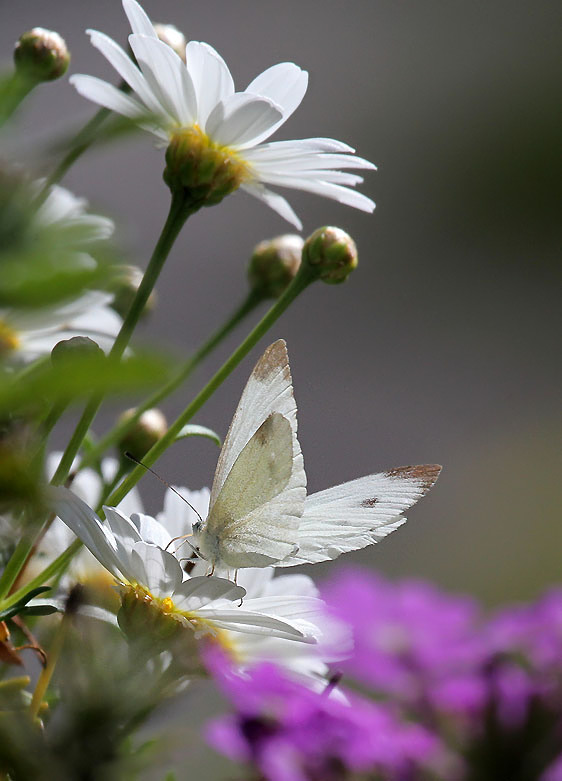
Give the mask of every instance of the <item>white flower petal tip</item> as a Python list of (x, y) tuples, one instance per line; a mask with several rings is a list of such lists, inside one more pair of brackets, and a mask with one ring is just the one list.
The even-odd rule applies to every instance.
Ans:
[[(374, 211), (374, 202), (351, 189), (362, 182), (360, 177), (343, 174), (340, 169), (355, 168), (375, 171), (375, 165), (355, 155), (355, 148), (334, 139), (317, 138), (271, 143), (264, 143), (298, 108), (308, 89), (308, 73), (293, 62), (283, 62), (272, 66), (252, 80), (243, 92), (235, 92), (233, 79), (225, 62), (210, 45), (200, 42), (187, 43), (185, 63), (171, 46), (158, 38), (153, 24), (136, 0), (123, 0), (123, 7), (133, 30), (129, 40), (139, 68), (117, 44), (97, 31), (87, 30), (92, 42), (129, 85), (132, 93), (126, 96), (110, 84), (97, 80), (73, 77), (72, 83), (84, 97), (134, 120), (162, 141), (174, 144), (173, 165), (167, 167), (164, 178), (173, 192), (181, 186), (183, 193), (198, 193), (197, 205), (217, 203), (229, 193), (242, 186), (298, 229), (302, 228), (300, 221), (285, 199), (263, 186), (272, 185), (311, 192), (366, 212)], [(200, 180), (187, 182), (179, 170), (182, 164), (178, 151), (191, 160), (195, 154), (205, 155), (205, 170), (209, 170), (209, 148), (215, 151), (217, 172), (232, 164), (229, 175), (202, 193)], [(151, 119), (140, 117), (144, 110)]]

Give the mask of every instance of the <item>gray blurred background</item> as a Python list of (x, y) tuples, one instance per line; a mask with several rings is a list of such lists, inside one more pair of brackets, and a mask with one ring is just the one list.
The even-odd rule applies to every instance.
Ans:
[[(320, 1), (208, 0), (204, 3), (146, 0), (145, 7), (154, 21), (173, 22), (192, 39), (209, 41), (225, 56), (240, 89), (269, 64), (291, 59), (310, 71), (309, 94), (276, 139), (327, 135), (347, 142), (380, 167), (361, 188), (378, 203), (373, 216), (306, 194), (285, 192), (303, 220), (305, 235), (323, 223), (339, 225), (356, 237), (361, 266), (344, 287), (315, 286), (299, 300), (196, 418), (224, 435), (244, 383), (261, 348), (280, 336), (288, 341), (300, 418), (300, 437), (312, 492), (373, 471), (408, 463), (441, 462), (445, 469), (437, 487), (410, 515), (409, 524), (379, 546), (347, 557), (393, 576), (426, 576), (451, 589), (472, 592), (489, 603), (529, 597), (561, 578), (562, 564), (559, 328), (560, 324), (559, 259), (560, 24), (562, 17), (560, 2), (393, 0)], [(240, 193), (189, 220), (157, 285), (161, 305), (139, 334), (179, 356), (187, 356), (246, 293), (244, 268), (254, 243), (289, 229), (272, 211)], [(154, 149), (150, 136), (140, 135), (88, 155), (62, 183), (116, 219), (124, 260), (145, 265), (165, 218), (169, 195), (162, 181), (163, 151)], [(0, 39), (5, 64), (18, 34), (37, 24), (60, 31), (72, 51), (71, 70), (116, 79), (112, 70), (88, 41), (83, 29), (92, 26), (123, 42), (129, 28), (118, 0), (3, 0)], [(39, 89), (17, 118), (22, 139), (7, 153), (41, 171), (41, 145), (82, 124), (96, 110), (65, 81)], [(156, 466), (168, 480), (195, 488), (210, 484), (217, 455), (214, 445), (202, 439), (179, 443)], [(243, 336), (241, 329), (165, 407), (174, 417)], [(160, 508), (162, 489), (149, 474), (141, 484), (150, 511)], [(112, 422), (112, 411), (96, 422), (100, 433)], [(331, 567), (319, 566), (313, 574), (324, 575)]]

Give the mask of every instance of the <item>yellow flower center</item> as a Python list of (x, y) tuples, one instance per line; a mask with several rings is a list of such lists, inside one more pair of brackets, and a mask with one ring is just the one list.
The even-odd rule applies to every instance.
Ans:
[(18, 335), (4, 320), (0, 319), (0, 358), (18, 349), (20, 342)]
[(216, 143), (197, 125), (187, 128), (180, 128), (171, 134), (169, 145), (166, 152), (166, 167), (163, 178), (173, 192), (182, 191), (195, 209), (220, 202), (224, 197), (237, 189), (243, 181), (253, 178), (251, 166), (233, 149)]

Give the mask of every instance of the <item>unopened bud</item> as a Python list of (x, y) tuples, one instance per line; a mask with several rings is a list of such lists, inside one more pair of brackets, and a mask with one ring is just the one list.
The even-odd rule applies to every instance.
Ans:
[[(161, 411), (157, 409), (149, 409), (142, 413), (140, 417), (134, 424), (130, 430), (122, 437), (118, 444), (119, 450), (123, 453), (130, 452), (133, 457), (137, 459), (142, 459), (147, 452), (162, 438), (167, 431), (167, 422), (165, 417)], [(118, 425), (123, 423), (131, 419), (135, 413), (135, 409), (129, 409), (120, 416), (118, 421)]]
[(17, 42), (14, 51), (14, 60), (18, 72), (26, 78), (36, 82), (50, 81), (60, 78), (67, 70), (70, 60), (70, 54), (62, 37), (56, 32), (37, 27), (22, 35)]
[[(114, 297), (111, 306), (120, 316), (124, 318), (128, 312), (138, 290), (143, 278), (143, 273), (141, 269), (133, 265), (123, 265), (118, 268), (113, 282), (110, 289), (114, 293)], [(155, 308), (157, 297), (156, 292), (152, 291), (142, 312), (143, 316), (151, 312)]]
[(272, 239), (260, 242), (255, 248), (250, 260), (248, 268), (248, 277), (251, 288), (265, 298), (278, 298), (293, 280), (300, 266), (304, 241), (300, 235), (286, 234)]
[(354, 241), (345, 231), (336, 227), (327, 226), (318, 229), (312, 233), (304, 243), (302, 258), (302, 263), (307, 265), (314, 271), (318, 278), (330, 284), (338, 284), (347, 280), (348, 274), (357, 267), (358, 263), (357, 249)]
[(51, 360), (55, 366), (63, 366), (68, 362), (76, 358), (81, 358), (84, 356), (96, 357), (101, 360), (105, 357), (103, 351), (96, 342), (88, 337), (80, 336), (76, 336), (66, 340), (62, 340), (55, 345), (51, 352)]
[(173, 25), (157, 23), (154, 26), (158, 38), (172, 48), (185, 63), (186, 60), (186, 48), (187, 42), (184, 34)]

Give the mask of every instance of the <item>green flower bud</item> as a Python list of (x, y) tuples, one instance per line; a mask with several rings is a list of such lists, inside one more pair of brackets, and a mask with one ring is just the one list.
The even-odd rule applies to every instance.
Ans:
[(240, 160), (235, 152), (227, 147), (222, 147), (215, 143), (197, 126), (178, 130), (172, 137), (166, 152), (166, 167), (162, 176), (173, 194), (181, 194), (191, 213), (204, 206), (216, 205), (225, 197), (236, 190), (249, 175), (247, 164)]
[(154, 26), (158, 38), (172, 48), (185, 63), (186, 59), (186, 48), (187, 42), (184, 34), (173, 25), (157, 23)]
[(67, 361), (71, 361), (77, 357), (88, 356), (97, 357), (102, 361), (105, 357), (104, 352), (95, 341), (88, 337), (80, 336), (76, 336), (69, 339), (58, 342), (51, 351), (51, 358), (53, 365), (63, 367)]
[[(128, 312), (143, 278), (143, 273), (141, 269), (133, 265), (124, 265), (117, 268), (115, 277), (111, 285), (110, 289), (114, 294), (114, 298), (111, 306), (120, 316), (124, 318)], [(144, 308), (142, 314), (143, 316), (150, 313), (156, 307), (157, 296), (156, 292), (152, 291)]]
[[(167, 431), (167, 422), (165, 417), (161, 411), (157, 409), (149, 409), (144, 412), (132, 427), (121, 439), (118, 444), (119, 450), (123, 453), (130, 452), (133, 457), (140, 460), (164, 435)], [(122, 414), (118, 420), (118, 424), (123, 423), (131, 418), (135, 414), (135, 409), (129, 409)]]
[(354, 241), (345, 231), (336, 227), (327, 226), (318, 229), (312, 233), (304, 243), (302, 258), (303, 267), (306, 263), (318, 278), (329, 284), (338, 284), (347, 280), (348, 274), (357, 267), (358, 261), (357, 249)]
[(36, 82), (50, 81), (60, 78), (67, 70), (70, 60), (70, 54), (62, 37), (56, 32), (37, 27), (22, 35), (16, 44), (14, 51), (14, 60), (17, 71), (26, 78)]
[(304, 241), (300, 235), (288, 234), (260, 242), (255, 248), (250, 260), (248, 268), (248, 277), (251, 288), (265, 298), (278, 298), (284, 291), (294, 278), (300, 266)]

